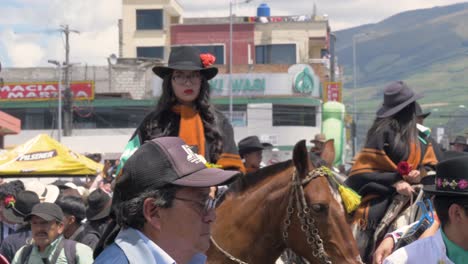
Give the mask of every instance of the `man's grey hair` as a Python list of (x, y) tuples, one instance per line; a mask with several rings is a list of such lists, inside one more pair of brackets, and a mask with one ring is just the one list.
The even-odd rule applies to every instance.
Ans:
[(164, 188), (155, 190), (148, 190), (141, 193), (136, 197), (130, 200), (126, 201), (122, 201), (112, 207), (116, 216), (116, 220), (119, 225), (124, 228), (133, 227), (131, 228), (139, 229), (143, 228), (145, 221), (143, 213), (143, 209), (144, 201), (148, 198), (154, 198), (154, 205), (161, 208), (168, 208), (172, 207), (173, 201), (175, 197), (176, 191), (180, 189), (180, 186), (171, 185)]

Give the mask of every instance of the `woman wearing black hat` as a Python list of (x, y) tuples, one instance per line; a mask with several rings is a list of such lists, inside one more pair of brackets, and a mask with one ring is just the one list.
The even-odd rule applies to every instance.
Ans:
[[(418, 139), (418, 132), (416, 126), (415, 101), (423, 96), (415, 94), (404, 82), (400, 81), (391, 84), (385, 88), (383, 105), (376, 113), (377, 117), (368, 132), (365, 146), (358, 155), (346, 183), (363, 197), (363, 201), (354, 216), (355, 223), (359, 223), (359, 228), (371, 237), (384, 214), (394, 194), (399, 193), (410, 197), (414, 191), (410, 184), (419, 182), (421, 178), (421, 172), (436, 165), (437, 160), (430, 144), (423, 152)], [(370, 252), (370, 248), (361, 248), (361, 253), (365, 258)]]
[(168, 67), (158, 66), (153, 68), (153, 72), (163, 79), (162, 93), (155, 110), (148, 114), (137, 129), (132, 138), (139, 137), (139, 143), (155, 138), (165, 136), (176, 136), (180, 137), (197, 152), (205, 157), (208, 162), (217, 164), (225, 168), (244, 170), (234, 139), (232, 126), (222, 113), (215, 108), (210, 101), (210, 86), (208, 81), (216, 76), (218, 69), (210, 66), (215, 62), (215, 57), (210, 54), (202, 54), (197, 50), (191, 47), (173, 47), (169, 58)]

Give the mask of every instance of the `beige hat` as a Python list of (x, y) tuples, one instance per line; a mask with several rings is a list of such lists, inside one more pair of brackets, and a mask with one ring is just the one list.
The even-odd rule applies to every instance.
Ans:
[(311, 143), (320, 142), (324, 143), (326, 142), (326, 138), (325, 134), (321, 133), (317, 134), (316, 134), (313, 140), (310, 140)]
[(25, 186), (25, 190), (31, 191), (36, 193), (38, 196), (41, 202), (45, 202), (54, 203), (59, 195), (60, 191), (58, 187), (54, 185), (46, 185), (38, 180), (34, 180), (26, 182)]

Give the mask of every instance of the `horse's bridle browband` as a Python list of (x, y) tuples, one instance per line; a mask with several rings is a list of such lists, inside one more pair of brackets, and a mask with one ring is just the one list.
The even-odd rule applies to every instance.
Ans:
[(302, 181), (297, 176), (297, 172), (295, 169), (293, 174), (291, 191), (286, 212), (286, 217), (284, 221), (284, 226), (282, 234), (284, 242), (287, 244), (288, 234), (288, 229), (291, 223), (292, 214), (294, 213), (294, 199), (298, 210), (297, 215), (300, 221), (301, 229), (306, 236), (306, 241), (312, 249), (313, 256), (319, 259), (321, 263), (331, 264), (332, 263), (329, 259), (324, 249), (322, 240), (317, 227), (315, 224), (315, 220), (310, 213), (310, 209), (307, 204), (304, 193), (304, 186), (314, 179), (321, 176), (328, 177), (329, 173), (326, 168), (321, 167), (310, 171)]
[[(331, 264), (332, 263), (329, 259), (324, 249), (322, 240), (319, 234), (318, 229), (315, 224), (315, 219), (310, 214), (310, 210), (305, 199), (303, 186), (307, 185), (312, 180), (321, 176), (327, 177), (329, 173), (325, 168), (321, 167), (310, 171), (302, 181), (298, 178), (296, 169), (294, 169), (291, 186), (291, 191), (286, 212), (286, 217), (284, 221), (284, 226), (282, 234), (284, 242), (287, 243), (288, 235), (287, 231), (291, 223), (291, 217), (294, 211), (294, 207), (293, 202), (296, 201), (296, 206), (298, 209), (297, 215), (301, 223), (301, 230), (305, 233), (307, 242), (313, 249), (312, 255), (321, 261), (321, 263)], [(214, 239), (212, 235), (210, 239), (213, 245), (222, 253), (231, 260), (239, 264), (249, 264), (233, 256), (228, 252), (219, 246)]]

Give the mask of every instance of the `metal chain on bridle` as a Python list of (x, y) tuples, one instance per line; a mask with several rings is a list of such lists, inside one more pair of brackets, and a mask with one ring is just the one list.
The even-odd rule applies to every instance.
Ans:
[(331, 264), (331, 263), (324, 249), (323, 242), (321, 238), (313, 216), (311, 215), (310, 210), (305, 199), (304, 190), (304, 186), (308, 184), (311, 180), (321, 176), (328, 177), (328, 173), (326, 169), (322, 168), (318, 168), (309, 172), (302, 181), (298, 178), (296, 169), (293, 174), (291, 191), (286, 212), (286, 217), (284, 221), (284, 226), (282, 234), (284, 242), (287, 243), (288, 236), (288, 229), (291, 224), (292, 216), (294, 212), (294, 202), (295, 200), (297, 211), (297, 217), (300, 219), (301, 229), (306, 236), (307, 243), (312, 249), (313, 256), (320, 260), (321, 263)]
[[(286, 217), (284, 221), (284, 226), (282, 234), (284, 242), (287, 243), (288, 236), (288, 229), (291, 224), (291, 219), (294, 212), (294, 202), (295, 200), (298, 211), (297, 215), (301, 224), (301, 230), (305, 233), (307, 242), (313, 250), (313, 256), (319, 259), (321, 263), (329, 264), (333, 263), (329, 259), (324, 249), (322, 240), (319, 234), (318, 229), (315, 224), (315, 220), (310, 213), (310, 209), (307, 204), (305, 199), (303, 186), (307, 185), (312, 179), (322, 176), (327, 177), (329, 172), (324, 168), (318, 168), (309, 172), (302, 181), (297, 176), (297, 172), (295, 169), (292, 178), (291, 187), (291, 191), (286, 212)], [(225, 250), (216, 242), (212, 236), (210, 238), (213, 245), (229, 259), (239, 264), (249, 264), (235, 257)]]

